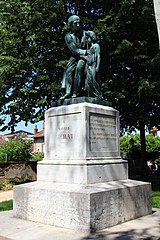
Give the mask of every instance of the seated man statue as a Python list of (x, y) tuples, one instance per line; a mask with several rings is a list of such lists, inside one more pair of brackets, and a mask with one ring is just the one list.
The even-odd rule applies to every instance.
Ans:
[(62, 88), (66, 89), (66, 94), (60, 99), (70, 98), (70, 97), (74, 98), (80, 96), (96, 97), (97, 98), (103, 99), (98, 82), (100, 59), (100, 47), (98, 43), (96, 43), (96, 37), (94, 31), (85, 31), (80, 28), (80, 18), (76, 15), (72, 15), (68, 20), (68, 25), (70, 30), (65, 37), (65, 41), (72, 54), (71, 58), (70, 58), (65, 70), (62, 81)]

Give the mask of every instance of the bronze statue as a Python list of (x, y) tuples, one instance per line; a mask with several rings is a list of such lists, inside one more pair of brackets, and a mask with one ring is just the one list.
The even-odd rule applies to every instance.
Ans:
[(65, 37), (65, 41), (72, 54), (71, 58), (70, 58), (65, 70), (62, 81), (62, 88), (66, 89), (66, 94), (60, 99), (71, 98), (69, 97), (75, 98), (81, 96), (95, 97), (96, 98), (103, 99), (103, 97), (98, 83), (99, 79), (100, 52), (100, 47), (97, 42), (95, 33), (92, 31), (85, 31), (80, 28), (80, 18), (76, 15), (72, 15), (68, 20), (68, 25), (70, 29), (69, 33)]

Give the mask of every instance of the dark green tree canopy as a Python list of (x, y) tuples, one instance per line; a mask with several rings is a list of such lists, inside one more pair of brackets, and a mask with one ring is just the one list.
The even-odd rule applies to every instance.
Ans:
[[(158, 90), (160, 74), (159, 67), (158, 44), (157, 31), (154, 16), (153, 4), (152, 1), (123, 1), (119, 1), (119, 5), (117, 8), (113, 6), (108, 14), (104, 18), (99, 20), (99, 25), (97, 25), (97, 29), (102, 39), (103, 53), (105, 52), (108, 57), (102, 54), (103, 58), (102, 73), (107, 73), (102, 75), (103, 79), (102, 80), (105, 94), (112, 102), (115, 107), (119, 109), (121, 116), (121, 123), (123, 127), (132, 126), (139, 127), (139, 120), (143, 121), (147, 125), (151, 120), (155, 121), (155, 114), (158, 118), (159, 110), (159, 105), (160, 95)], [(107, 65), (107, 71), (105, 70)]]
[(1, 112), (2, 116), (8, 114), (10, 115), (11, 119), (9, 126), (13, 127), (21, 120), (34, 122), (43, 118), (43, 113), (50, 105), (52, 100), (58, 95), (60, 78), (62, 77), (63, 67), (63, 59), (65, 59), (64, 52), (64, 37), (62, 33), (62, 29), (64, 25), (65, 12), (63, 3), (58, 1), (12, 1), (0, 1), (2, 11), (0, 15), (1, 22), (0, 31), (1, 35), (0, 50), (1, 54), (0, 61), (0, 73), (1, 95), (0, 99), (1, 103)]
[(34, 1), (28, 0), (5, 0), (0, 2), (0, 34), (1, 38), (0, 45), (0, 103), (1, 121), (2, 125), (6, 115), (10, 115), (10, 123), (7, 127), (13, 129), (16, 124), (22, 120), (33, 122), (43, 119), (44, 111), (50, 107), (52, 102), (61, 96), (60, 85), (65, 65), (70, 54), (65, 44), (64, 39), (66, 29), (65, 25), (70, 14), (77, 14), (81, 17), (85, 29), (94, 30), (98, 36), (101, 47), (101, 83), (104, 96), (120, 111), (122, 127), (131, 126), (138, 126), (140, 119), (147, 124), (156, 120), (156, 116), (160, 113), (159, 73), (160, 69), (160, 58), (158, 54), (158, 39), (153, 7), (153, 1), (135, 0), (119, 0), (115, 1), (103, 0), (86, 0), (82, 1), (48, 0), (43, 1), (39, 0)]

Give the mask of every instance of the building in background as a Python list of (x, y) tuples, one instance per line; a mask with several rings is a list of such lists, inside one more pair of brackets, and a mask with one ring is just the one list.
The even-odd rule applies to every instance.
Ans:
[(40, 131), (39, 132), (37, 127), (36, 126), (34, 130), (33, 141), (33, 151), (34, 153), (39, 152), (43, 152), (44, 154), (44, 129)]
[(11, 140), (15, 141), (19, 139), (23, 139), (32, 141), (33, 143), (33, 153), (39, 152), (43, 152), (44, 154), (44, 129), (40, 131), (39, 132), (37, 127), (35, 127), (34, 132), (35, 133), (31, 133), (23, 130), (16, 131), (13, 133), (6, 134), (0, 135), (0, 145), (5, 143)]
[(15, 140), (15, 141), (19, 139), (22, 139), (29, 140), (33, 141), (33, 133), (28, 132), (23, 130), (18, 130), (20, 131), (16, 131), (13, 133), (6, 134), (0, 135), (0, 142), (1, 144), (6, 142), (10, 140)]
[(5, 143), (6, 142), (4, 136), (5, 135), (0, 135), (0, 145)]

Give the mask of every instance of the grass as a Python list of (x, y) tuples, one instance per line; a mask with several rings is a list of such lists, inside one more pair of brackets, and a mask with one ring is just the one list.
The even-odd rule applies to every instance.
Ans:
[(156, 208), (160, 208), (160, 191), (153, 191), (152, 194), (152, 207)]
[(13, 200), (8, 200), (10, 201), (6, 201), (0, 202), (0, 211), (5, 211), (14, 209), (13, 208)]

